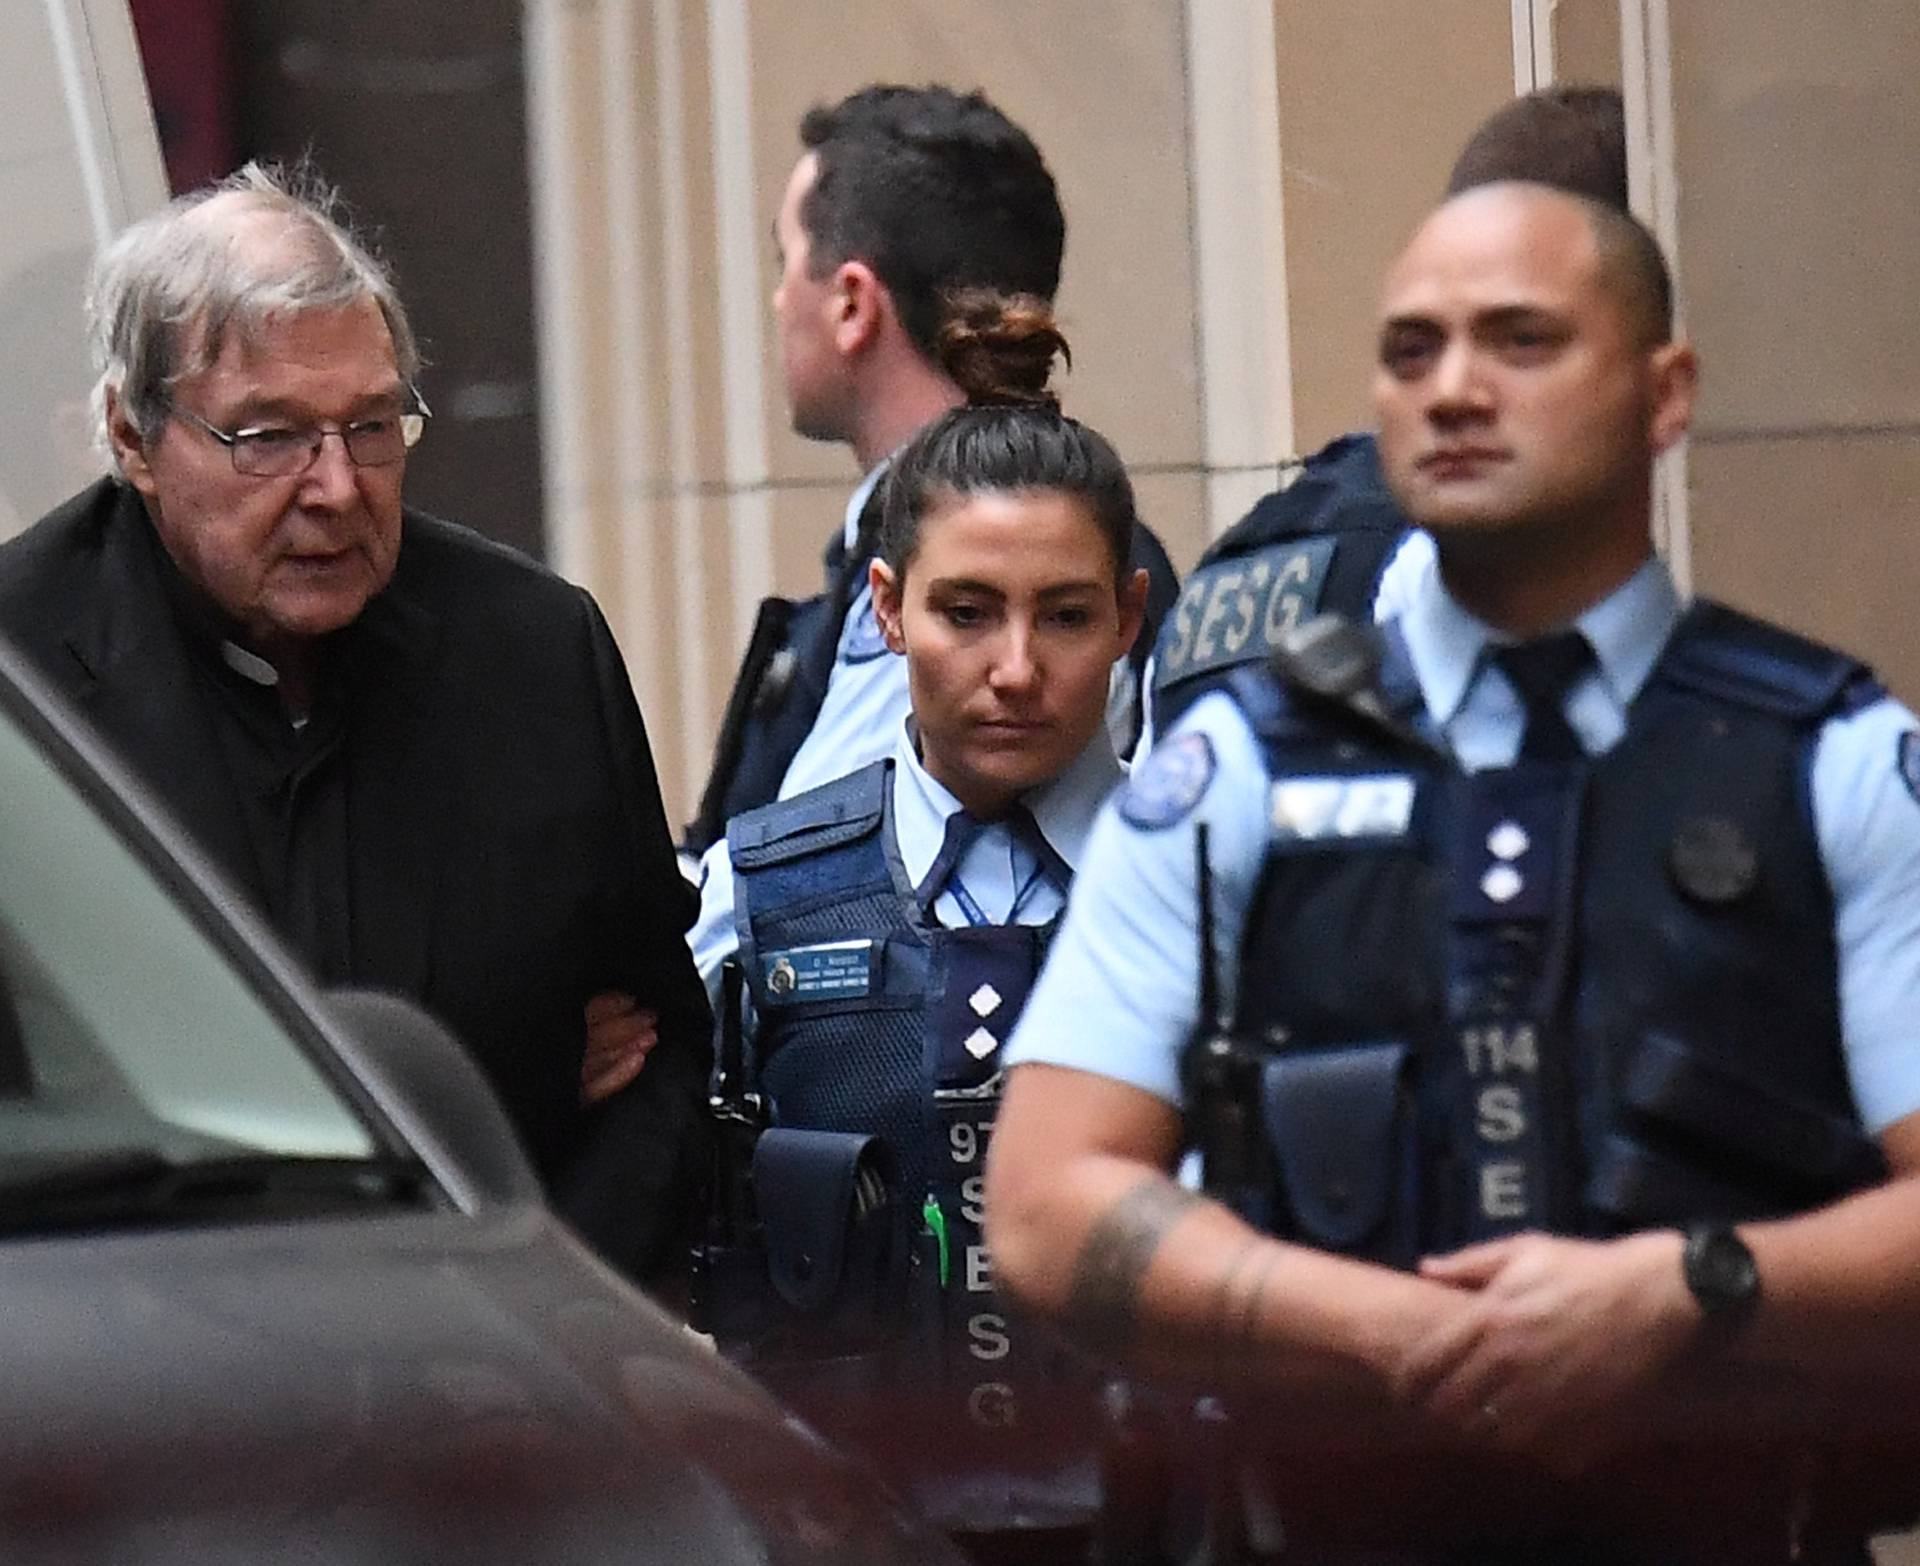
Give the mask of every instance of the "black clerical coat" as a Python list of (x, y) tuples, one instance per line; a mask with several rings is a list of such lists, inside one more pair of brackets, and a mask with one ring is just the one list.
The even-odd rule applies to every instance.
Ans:
[[(324, 976), (408, 994), (450, 1024), (491, 1080), (564, 1212), (612, 1258), (637, 1271), (666, 1256), (698, 1175), (709, 1027), (705, 998), (683, 937), (696, 902), (674, 862), (647, 738), (618, 648), (591, 597), (531, 562), (464, 529), (408, 510), (396, 575), (334, 647), (347, 708), (345, 749), (351, 973)], [(0, 549), (0, 628), (81, 711), (241, 890), (260, 901), (260, 868), (213, 725), (221, 719), (197, 677), (142, 500), (130, 488), (104, 479)], [(586, 998), (603, 989), (626, 990), (660, 1013), (660, 1039), (637, 1083), (589, 1113), (578, 1106)]]

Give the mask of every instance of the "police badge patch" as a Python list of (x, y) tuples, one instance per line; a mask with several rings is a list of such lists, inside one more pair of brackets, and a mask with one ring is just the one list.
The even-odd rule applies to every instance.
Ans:
[(1213, 748), (1207, 736), (1196, 731), (1175, 735), (1157, 744), (1144, 763), (1133, 772), (1120, 798), (1119, 811), (1123, 819), (1142, 830), (1164, 829), (1184, 818), (1201, 798), (1212, 779), (1216, 764)]
[(1896, 769), (1911, 795), (1920, 803), (1920, 731), (1909, 730), (1900, 736), (1897, 744)]

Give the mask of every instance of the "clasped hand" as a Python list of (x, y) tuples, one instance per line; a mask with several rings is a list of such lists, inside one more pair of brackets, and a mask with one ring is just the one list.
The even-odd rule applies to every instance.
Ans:
[(1395, 1377), (1395, 1390), (1408, 1406), (1479, 1443), (1541, 1459), (1560, 1470), (1583, 1471), (1630, 1437), (1641, 1396), (1654, 1388), (1697, 1328), (1699, 1312), (1684, 1284), (1678, 1233), (1651, 1232), (1604, 1242), (1571, 1240), (1530, 1233), (1474, 1246), (1421, 1262), (1420, 1275), (1460, 1292), (1459, 1308), (1445, 1312), (1407, 1350)]

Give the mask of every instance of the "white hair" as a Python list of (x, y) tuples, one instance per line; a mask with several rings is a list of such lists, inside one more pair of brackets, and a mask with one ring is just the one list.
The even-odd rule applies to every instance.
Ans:
[(347, 228), (336, 191), (310, 172), (251, 162), (219, 183), (178, 198), (121, 233), (96, 257), (85, 299), (90, 345), (97, 376), (91, 401), (96, 441), (111, 458), (106, 406), (109, 392), (143, 441), (157, 437), (169, 413), (174, 384), (213, 365), (232, 333), (251, 347), (275, 319), (374, 301), (387, 323), (400, 376), (411, 385), (421, 366), (417, 344), (387, 267)]

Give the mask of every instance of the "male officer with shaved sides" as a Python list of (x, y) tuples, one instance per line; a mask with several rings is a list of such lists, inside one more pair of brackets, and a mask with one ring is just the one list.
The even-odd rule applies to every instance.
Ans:
[[(1384, 472), (1403, 511), (1436, 541), (1438, 567), (1379, 632), (1323, 621), (1181, 718), (1097, 824), (1061, 937), (1009, 1050), (1015, 1064), (991, 1154), (987, 1215), (1000, 1284), (1080, 1342), (1141, 1375), (1233, 1393), (1263, 1497), (1295, 1543), (1367, 1561), (1856, 1561), (1890, 1494), (1863, 1483), (1862, 1422), (1912, 1408), (1920, 1270), (1920, 725), (1851, 658), (1715, 604), (1684, 604), (1650, 543), (1651, 463), (1686, 432), (1696, 381), (1693, 349), (1673, 335), (1668, 277), (1653, 238), (1626, 215), (1542, 186), (1497, 183), (1454, 197), (1422, 226), (1387, 278), (1374, 383)], [(1169, 1177), (1185, 1145), (1201, 1149), (1208, 1197)]]
[[(937, 341), (958, 297), (971, 289), (1052, 300), (1060, 283), (1066, 224), (1054, 178), (1032, 138), (983, 94), (937, 85), (874, 84), (808, 111), (799, 125), (800, 151), (772, 226), (780, 278), (770, 301), (792, 427), (806, 439), (846, 444), (863, 472), (825, 553), (825, 593), (797, 602), (770, 598), (763, 605), (722, 720), (711, 772), (684, 846), (703, 854), (722, 838), (729, 817), (806, 791), (888, 756), (909, 705), (904, 663), (879, 632), (867, 579), (888, 459), (916, 432), (964, 398), (940, 360)], [(1138, 672), (1177, 587), (1165, 550), (1144, 523), (1135, 525), (1132, 559), (1150, 574), (1147, 632), (1114, 674), (1117, 740), (1131, 746)], [(709, 900), (695, 944), (725, 909)]]
[[(1433, 564), (1433, 540), (1408, 524), (1387, 486), (1374, 436), (1356, 432), (1339, 436), (1283, 473), (1283, 482), (1206, 548), (1164, 621), (1147, 676), (1146, 720), (1140, 753), (1204, 695), (1227, 684), (1237, 669), (1263, 661), (1291, 628), (1318, 612), (1391, 619)], [(1449, 176), (1446, 195), (1502, 181), (1527, 181), (1566, 190), (1624, 211), (1629, 203), (1623, 104), (1620, 93), (1605, 87), (1558, 85), (1513, 98), (1496, 110), (1470, 135)]]

